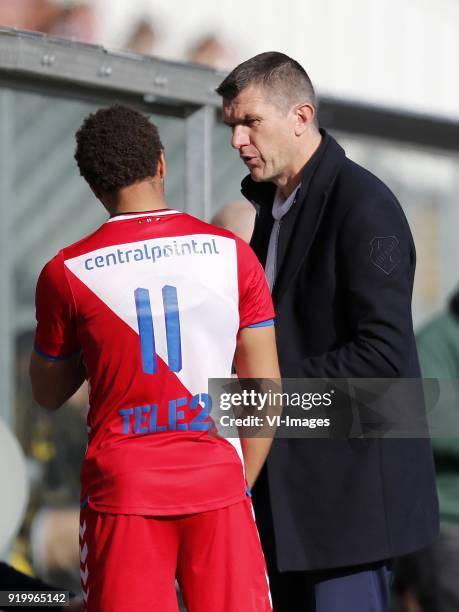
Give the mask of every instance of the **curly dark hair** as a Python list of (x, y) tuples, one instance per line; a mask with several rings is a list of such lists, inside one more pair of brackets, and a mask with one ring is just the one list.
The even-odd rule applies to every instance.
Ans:
[(100, 109), (87, 117), (76, 134), (76, 145), (75, 157), (80, 173), (91, 187), (104, 193), (112, 193), (143, 179), (156, 175), (159, 158), (163, 148), (157, 127), (142, 113), (121, 104), (117, 104), (107, 108)]

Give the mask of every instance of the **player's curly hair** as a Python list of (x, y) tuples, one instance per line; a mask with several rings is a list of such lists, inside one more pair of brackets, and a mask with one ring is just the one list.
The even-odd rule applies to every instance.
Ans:
[(157, 127), (142, 113), (121, 104), (117, 104), (107, 108), (100, 109), (87, 117), (76, 134), (76, 145), (75, 157), (80, 173), (91, 187), (103, 193), (113, 193), (136, 182), (156, 175), (159, 157), (163, 148)]

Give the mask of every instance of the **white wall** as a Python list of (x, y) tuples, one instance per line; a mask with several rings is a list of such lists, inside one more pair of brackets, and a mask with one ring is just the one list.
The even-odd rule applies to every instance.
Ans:
[(446, 115), (459, 120), (459, 0), (337, 0), (266, 0), (262, 1), (228, 0), (96, 0), (99, 4), (99, 20), (102, 42), (110, 46), (120, 46), (134, 20), (142, 14), (150, 15), (162, 33), (158, 53), (173, 59), (184, 60), (187, 47), (201, 34), (214, 30), (233, 45), (235, 63), (266, 50), (279, 50), (291, 55), (305, 66), (320, 93), (431, 114)]

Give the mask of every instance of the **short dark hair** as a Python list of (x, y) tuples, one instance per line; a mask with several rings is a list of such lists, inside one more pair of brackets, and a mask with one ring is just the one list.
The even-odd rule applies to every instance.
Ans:
[(148, 117), (133, 109), (120, 104), (101, 109), (87, 117), (76, 134), (76, 145), (75, 157), (80, 173), (91, 187), (105, 193), (111, 193), (146, 178), (156, 176), (158, 163), (163, 148), (157, 127), (149, 121)]
[(306, 100), (316, 107), (316, 98), (312, 82), (303, 67), (295, 60), (280, 52), (266, 52), (255, 56), (237, 66), (222, 82), (215, 91), (224, 99), (230, 101), (239, 95), (248, 85), (258, 85), (270, 90), (274, 95), (276, 104), (283, 108), (292, 104)]

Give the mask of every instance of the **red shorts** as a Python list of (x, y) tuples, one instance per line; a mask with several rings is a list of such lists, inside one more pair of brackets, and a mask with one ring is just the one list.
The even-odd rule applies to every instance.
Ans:
[(217, 510), (177, 517), (156, 517), (97, 513), (87, 507), (80, 513), (80, 571), (87, 612), (178, 612), (175, 584), (177, 578), (188, 612), (272, 612), (265, 563), (253, 514), (251, 502), (248, 498), (242, 502)]

